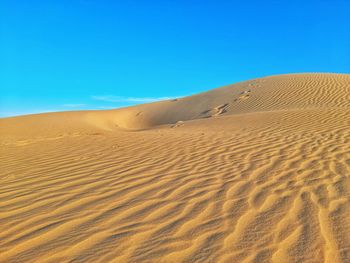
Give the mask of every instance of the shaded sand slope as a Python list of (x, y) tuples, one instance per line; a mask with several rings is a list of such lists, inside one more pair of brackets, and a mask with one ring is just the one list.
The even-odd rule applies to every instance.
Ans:
[[(168, 101), (111, 111), (102, 111), (55, 113), (0, 119), (1, 148), (0, 195), (0, 262), (323, 262), (350, 262), (350, 76), (337, 74), (300, 74), (269, 77), (241, 83), (175, 101)], [(143, 130), (129, 131), (138, 128)]]

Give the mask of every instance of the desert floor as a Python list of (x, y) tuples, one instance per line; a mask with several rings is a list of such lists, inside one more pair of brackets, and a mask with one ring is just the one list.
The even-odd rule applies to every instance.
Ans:
[(350, 262), (350, 74), (294, 74), (268, 77), (239, 83), (192, 96), (117, 110), (52, 113), (0, 119), (0, 165), (0, 262), (289, 262)]

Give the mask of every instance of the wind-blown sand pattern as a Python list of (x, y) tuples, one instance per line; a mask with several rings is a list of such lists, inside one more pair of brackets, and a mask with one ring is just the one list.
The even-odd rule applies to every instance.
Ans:
[(121, 110), (52, 113), (1, 119), (0, 224), (0, 262), (330, 262), (350, 262), (350, 74), (294, 74), (262, 78), (232, 85), (189, 97), (126, 108)]

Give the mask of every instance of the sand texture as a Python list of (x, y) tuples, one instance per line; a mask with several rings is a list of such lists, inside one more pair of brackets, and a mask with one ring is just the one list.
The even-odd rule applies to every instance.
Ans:
[(215, 89), (198, 95), (115, 110), (51, 113), (0, 119), (0, 262), (229, 262), (330, 262), (350, 262), (350, 74), (291, 74), (261, 78)]

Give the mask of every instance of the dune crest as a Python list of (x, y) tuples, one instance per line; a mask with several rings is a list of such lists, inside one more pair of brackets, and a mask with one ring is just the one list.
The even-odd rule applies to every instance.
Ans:
[(164, 101), (124, 108), (119, 110), (105, 111), (103, 118), (101, 112), (93, 112), (86, 117), (93, 123), (103, 122), (106, 127), (113, 127), (113, 125), (128, 129), (141, 129), (153, 127), (158, 125), (173, 124), (179, 121), (185, 121), (203, 118), (215, 117), (221, 115), (232, 115), (245, 113), (270, 111), (300, 109), (321, 108), (336, 108), (349, 107), (349, 75), (343, 74), (291, 74), (287, 75), (279, 75), (247, 81), (219, 88), (203, 93), (174, 100)]
[(350, 74), (318, 74), (281, 75), (257, 79), (231, 85), (188, 97), (114, 110), (52, 113), (0, 119), (1, 168), (0, 177), (0, 262), (276, 262), (350, 262), (350, 157)]

